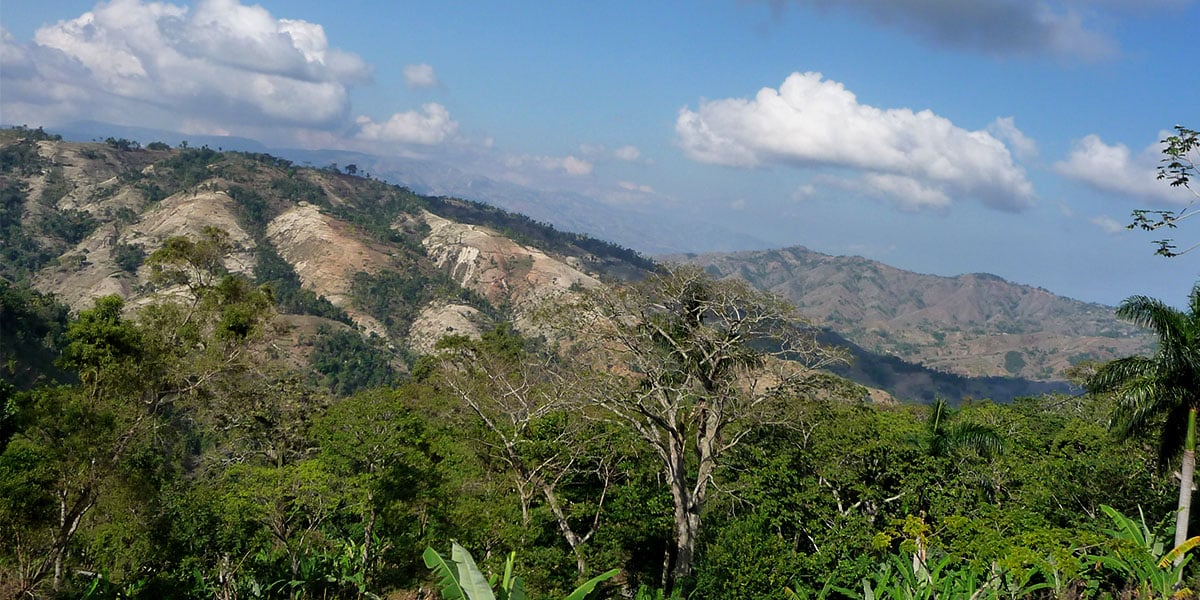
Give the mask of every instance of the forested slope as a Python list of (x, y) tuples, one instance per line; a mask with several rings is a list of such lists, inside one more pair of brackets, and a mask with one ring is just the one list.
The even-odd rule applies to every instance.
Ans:
[[(837, 589), (851, 598), (907, 565), (938, 565), (937, 585), (984, 588), (1006, 596), (1074, 597), (1126, 591), (1161, 558), (1109, 534), (1105, 505), (1154, 521), (1174, 507), (1172, 478), (1157, 470), (1150, 439), (1119, 441), (1105, 433), (1110, 400), (1047, 395), (1002, 404), (916, 405), (874, 402), (871, 390), (829, 374), (845, 356), (777, 298), (693, 268), (655, 273), (627, 286), (620, 281), (651, 266), (617, 247), (545, 229), (472, 203), (428, 198), (340, 171), (303, 169), (269, 156), (128, 143), (65, 144), (38, 130), (15, 130), (0, 145), (3, 245), (0, 264), (0, 597), (131, 598), (426, 598), (435, 584), (421, 553), (458, 541), (495, 574), (510, 552), (534, 597), (551, 597), (610, 567), (620, 570), (594, 597), (661, 597), (664, 585), (689, 598), (767, 598)], [(918, 574), (912, 585), (930, 591), (934, 577)]]

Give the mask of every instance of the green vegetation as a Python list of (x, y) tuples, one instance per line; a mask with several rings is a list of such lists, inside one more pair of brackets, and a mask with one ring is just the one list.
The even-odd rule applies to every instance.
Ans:
[(111, 250), (112, 257), (117, 266), (127, 273), (135, 273), (142, 264), (146, 257), (145, 249), (140, 245), (119, 243), (113, 246)]
[[(931, 406), (875, 404), (864, 387), (798, 365), (818, 368), (837, 359), (842, 340), (794, 325), (792, 309), (776, 298), (692, 268), (656, 273), (636, 285), (578, 292), (578, 304), (531, 314), (538, 331), (571, 333), (571, 338), (527, 339), (505, 323), (504, 313), (456, 284), (424, 256), (418, 210), (446, 210), (480, 225), (525, 232), (525, 242), (578, 256), (615, 276), (636, 271), (632, 256), (481, 205), (434, 198), (340, 173), (304, 170), (270, 156), (195, 149), (88, 147), (99, 156), (139, 163), (110, 187), (142, 188), (147, 202), (200, 189), (227, 191), (256, 250), (253, 281), (226, 268), (231, 236), (216, 228), (165, 240), (156, 248), (110, 242), (118, 267), (150, 276), (149, 294), (132, 303), (104, 296), (75, 314), (25, 283), (85, 227), (68, 212), (52, 237), (34, 231), (44, 214), (72, 189), (24, 145), (34, 134), (2, 144), (0, 304), (0, 598), (392, 598), (460, 588), (460, 598), (531, 597), (746, 600), (764, 598), (1185, 598), (1200, 582), (1190, 549), (1200, 541), (1169, 542), (1181, 486), (1172, 473), (1156, 468), (1163, 435), (1186, 429), (1192, 379), (1177, 372), (1159, 384), (1184, 387), (1143, 406), (1120, 385), (1089, 396), (1031, 395), (1010, 403), (930, 401)], [(456, 299), (483, 309), (498, 325), (478, 338), (449, 337), (404, 373), (405, 352), (353, 328), (347, 315), (303, 286), (265, 234), (272, 220), (305, 198), (393, 251), (389, 268), (356, 276), (351, 302), (401, 335), (420, 306), (435, 299)], [(93, 213), (119, 228), (136, 223), (145, 205)], [(902, 380), (904, 363), (879, 360), (851, 367)], [(1189, 324), (1172, 356), (1190, 365), (1195, 338)], [(56, 188), (30, 203), (28, 181), (45, 175)], [(961, 390), (968, 382), (947, 376), (936, 385)], [(280, 312), (320, 316), (340, 323), (277, 316)], [(1109, 435), (1109, 420), (1131, 426)]]
[(1084, 383), (1090, 392), (1113, 395), (1116, 402), (1113, 417), (1113, 427), (1122, 437), (1130, 437), (1147, 430), (1160, 430), (1159, 456), (1162, 466), (1181, 454), (1181, 467), (1175, 545), (1182, 545), (1187, 538), (1195, 462), (1197, 413), (1200, 409), (1200, 283), (1190, 293), (1187, 312), (1181, 311), (1159, 300), (1136, 295), (1123, 301), (1117, 310), (1118, 315), (1153, 331), (1158, 339), (1158, 349), (1153, 357), (1134, 356), (1116, 360), (1102, 366)]
[[(1194, 195), (1200, 197), (1200, 193), (1191, 188), (1191, 179), (1198, 175), (1198, 163), (1200, 163), (1200, 132), (1180, 125), (1175, 125), (1176, 135), (1169, 136), (1160, 141), (1164, 145), (1158, 175), (1158, 180), (1166, 180), (1171, 187), (1186, 189)], [(1132, 221), (1126, 228), (1153, 231), (1161, 229), (1173, 229), (1177, 227), (1177, 222), (1195, 215), (1197, 209), (1191, 203), (1178, 210), (1139, 209), (1132, 211)], [(1189, 252), (1200, 245), (1196, 244), (1179, 251), (1173, 239), (1167, 238), (1153, 241), (1157, 248), (1155, 254), (1170, 258)]]
[(390, 386), (399, 382), (399, 374), (392, 365), (392, 355), (383, 346), (380, 340), (365, 341), (359, 332), (348, 329), (333, 329), (324, 325), (317, 333), (312, 343), (313, 349), (309, 363), (313, 370), (316, 385), (326, 389), (332, 394), (339, 397), (349, 396), (361, 390)]
[[(652, 392), (635, 378), (594, 371), (583, 354), (563, 361), (551, 349), (501, 327), (478, 341), (449, 340), (436, 364), (406, 382), (387, 375), (382, 353), (372, 354), (349, 329), (323, 333), (329, 348), (318, 352), (339, 365), (309, 386), (269, 359), (270, 303), (261, 291), (204, 259), (219, 234), (151, 254), (164, 276), (195, 290), (194, 300), (168, 297), (130, 314), (116, 298), (103, 299), (67, 324), (60, 308), (19, 317), (43, 365), (54, 357), (71, 375), (64, 386), (32, 375), (34, 351), (5, 349), (10, 373), (23, 373), (24, 391), (10, 391), (0, 456), (0, 575), (5, 594), (128, 597), (371, 597), (431, 583), (423, 549), (454, 539), (482, 559), (478, 572), (507, 573), (490, 592), (536, 589), (542, 597), (566, 597), (594, 573), (590, 564), (622, 572), (593, 591), (613, 597), (615, 580), (628, 590), (660, 586), (677, 544), (672, 485), (656, 447), (620, 415), (618, 399)], [(1101, 598), (1160, 576), (1131, 554), (1129, 542), (1112, 535), (1106, 505), (1127, 514), (1170, 515), (1172, 481), (1153, 470), (1154, 456), (1141, 437), (1122, 441), (1104, 434), (1110, 406), (1106, 398), (1033, 397), (1010, 405), (970, 404), (959, 408), (879, 407), (828, 393), (829, 386), (813, 379), (762, 398), (787, 411), (724, 426), (723, 451), (709, 473), (716, 490), (702, 504), (691, 570), (672, 584), (679, 597), (737, 599), (798, 597), (920, 597), (921, 590), (989, 590), (987, 598)], [(657, 362), (691, 370), (696, 394), (720, 380), (654, 342), (718, 339), (686, 331), (686, 311), (653, 317), (669, 336), (646, 338)], [(1003, 453), (959, 433), (1003, 432)], [(686, 406), (735, 410), (729, 400), (710, 397)], [(1195, 586), (1191, 562), (1165, 570)], [(9, 304), (27, 306), (37, 297), (21, 291)], [(699, 290), (713, 284), (700, 280), (679, 289)], [(737, 352), (740, 369), (758, 363)]]

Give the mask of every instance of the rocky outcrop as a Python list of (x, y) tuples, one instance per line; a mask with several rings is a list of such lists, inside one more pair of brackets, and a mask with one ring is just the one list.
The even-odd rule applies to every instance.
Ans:
[(304, 287), (346, 311), (358, 326), (371, 333), (386, 337), (386, 328), (375, 318), (354, 308), (350, 295), (353, 274), (360, 272), (374, 273), (391, 266), (390, 256), (382, 249), (358, 236), (352, 227), (322, 213), (317, 207), (305, 202), (301, 202), (271, 221), (267, 228), (267, 237), (284, 259), (292, 265)]
[(447, 336), (454, 335), (463, 335), (473, 339), (479, 339), (487, 319), (478, 309), (467, 305), (448, 303), (434, 303), (425, 307), (411, 325), (409, 337), (409, 347), (418, 354), (427, 354), (433, 351), (438, 341)]
[(141, 215), (137, 222), (122, 224), (114, 221), (101, 227), (60, 257), (57, 265), (43, 269), (35, 280), (37, 288), (55, 293), (75, 311), (90, 307), (94, 299), (105, 295), (116, 294), (131, 300), (131, 307), (142, 302), (135, 297), (135, 291), (148, 280), (149, 271), (144, 266), (135, 274), (126, 273), (116, 263), (112, 255), (114, 247), (119, 244), (141, 246), (148, 254), (161, 246), (164, 240), (177, 236), (199, 239), (206, 227), (215, 227), (228, 233), (233, 250), (223, 258), (224, 267), (232, 272), (253, 275), (255, 240), (238, 225), (232, 199), (223, 192), (209, 191), (190, 191), (166, 198)]

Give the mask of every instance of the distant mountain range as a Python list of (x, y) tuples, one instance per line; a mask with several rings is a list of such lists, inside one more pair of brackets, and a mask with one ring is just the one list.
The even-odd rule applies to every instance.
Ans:
[[(584, 196), (553, 194), (471, 176), (452, 167), (408, 159), (385, 159), (344, 152), (289, 152), (292, 164), (268, 156), (253, 140), (189, 138), (189, 146), (245, 150), (255, 154), (184, 154), (172, 149), (126, 151), (106, 143), (28, 142), (9, 134), (0, 146), (12, 164), (0, 178), (6, 189), (20, 191), (7, 209), (6, 251), (21, 259), (5, 268), (33, 268), (22, 275), (42, 290), (54, 292), (78, 310), (101, 294), (118, 293), (136, 303), (147, 283), (139, 260), (172, 235), (198, 235), (207, 224), (229, 231), (237, 251), (227, 257), (229, 269), (253, 275), (265, 259), (275, 261), (286, 282), (311, 295), (295, 320), (297, 349), (316, 328), (352, 325), (363, 332), (381, 334), (395, 347), (419, 353), (446, 331), (477, 332), (500, 316), (485, 305), (520, 307), (525, 298), (606, 279), (635, 277), (652, 266), (635, 253), (597, 238), (621, 241), (622, 236), (655, 236), (652, 220), (629, 212), (622, 218), (609, 206)], [(911, 273), (858, 257), (834, 257), (796, 247), (778, 250), (668, 256), (671, 260), (695, 262), (719, 277), (736, 276), (792, 300), (806, 317), (827, 330), (826, 340), (850, 347), (856, 361), (838, 372), (860, 383), (911, 400), (990, 398), (997, 400), (1066, 389), (1062, 370), (1081, 360), (1104, 360), (1148, 350), (1151, 341), (1136, 329), (1115, 319), (1111, 307), (1071, 300), (984, 274), (941, 277)], [(178, 134), (126, 129), (110, 133), (75, 131), (75, 137), (173, 140)], [(299, 165), (335, 163), (371, 173), (373, 179)], [(447, 198), (453, 189), (466, 189), (485, 204)], [(373, 180), (380, 177), (407, 184), (417, 194)], [(384, 294), (389, 285), (413, 297), (407, 300)], [(675, 230), (670, 235), (695, 239), (699, 230)], [(487, 302), (463, 302), (454, 289)], [(595, 237), (562, 233), (577, 226)], [(491, 207), (525, 207), (525, 215)]]
[(255, 140), (233, 136), (189, 135), (147, 128), (82, 121), (54, 130), (69, 141), (101, 141), (109, 137), (125, 138), (142, 142), (162, 141), (174, 146), (185, 139), (193, 147), (209, 146), (214, 149), (269, 153), (296, 163), (320, 168), (332, 164), (344, 165), (352, 164), (377, 179), (406, 186), (419, 194), (453, 197), (483, 202), (518, 213), (568, 232), (584, 233), (650, 254), (690, 251), (723, 251), (770, 247), (770, 243), (746, 234), (674, 213), (667, 218), (651, 209), (612, 205), (582, 194), (559, 190), (549, 191), (516, 184), (465, 171), (458, 166), (435, 160), (397, 156), (379, 156), (344, 150), (309, 150), (269, 147)]
[(1115, 318), (1112, 307), (1063, 298), (1043, 289), (1011, 283), (993, 275), (979, 273), (948, 277), (918, 274), (859, 257), (832, 256), (797, 247), (774, 250), (668, 256), (663, 259), (700, 265), (718, 277), (740, 277), (759, 288), (777, 293), (793, 302), (805, 316), (872, 352), (920, 364), (937, 371), (972, 377), (1018, 377), (1041, 381), (1062, 380), (1065, 368), (1084, 360), (1104, 361), (1149, 350), (1152, 340), (1139, 329)]

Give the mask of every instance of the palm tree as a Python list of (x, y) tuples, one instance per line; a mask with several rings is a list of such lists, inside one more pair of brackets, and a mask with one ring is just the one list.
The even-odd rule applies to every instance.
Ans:
[(963, 448), (972, 448), (985, 457), (1003, 453), (1003, 438), (992, 428), (985, 425), (970, 423), (950, 423), (956, 413), (944, 399), (938, 398), (930, 408), (931, 411), (926, 422), (925, 441), (927, 453), (932, 456), (948, 456)]
[(1195, 464), (1196, 411), (1200, 409), (1200, 282), (1192, 288), (1186, 313), (1168, 305), (1159, 300), (1143, 296), (1133, 296), (1123, 301), (1116, 311), (1117, 316), (1154, 331), (1158, 339), (1158, 349), (1152, 357), (1135, 356), (1118, 359), (1101, 366), (1084, 384), (1088, 392), (1112, 395), (1115, 401), (1109, 427), (1124, 439), (1155, 428), (1161, 428), (1158, 448), (1160, 465), (1164, 466), (1182, 451), (1181, 474), (1175, 537), (1176, 548), (1186, 542)]

